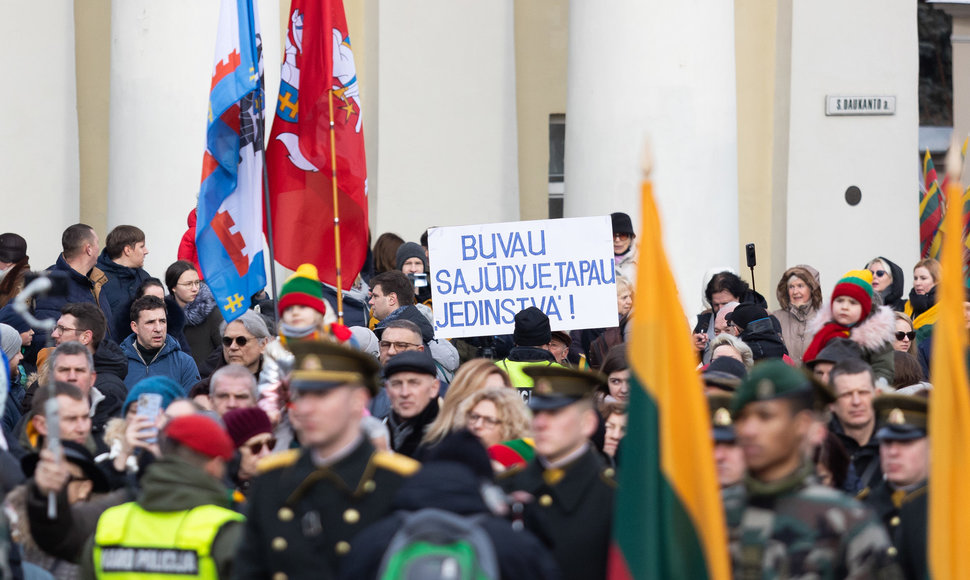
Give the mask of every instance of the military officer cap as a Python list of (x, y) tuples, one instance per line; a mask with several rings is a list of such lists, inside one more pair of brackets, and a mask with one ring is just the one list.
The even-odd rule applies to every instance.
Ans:
[(309, 340), (292, 342), (287, 345), (295, 357), (294, 367), (288, 377), (289, 387), (297, 392), (320, 391), (350, 384), (364, 385), (373, 395), (378, 391), (377, 375), (379, 367), (376, 359), (369, 355), (332, 341)]
[(877, 397), (872, 401), (877, 417), (877, 423), (883, 425), (876, 434), (878, 441), (907, 440), (913, 440), (926, 437), (928, 433), (928, 398), (920, 395), (909, 395), (885, 394)]
[(709, 393), (707, 397), (711, 419), (713, 439), (717, 443), (733, 443), (736, 438), (730, 411), (731, 395), (724, 393)]
[(754, 366), (751, 371), (738, 387), (732, 397), (730, 412), (735, 415), (746, 405), (753, 402), (789, 398), (800, 395), (813, 393), (812, 382), (805, 374), (787, 364), (779, 359), (774, 359), (762, 362)]
[(537, 411), (558, 409), (581, 400), (591, 398), (598, 387), (606, 385), (606, 377), (601, 373), (593, 371), (578, 370), (555, 365), (537, 365), (524, 367), (524, 372), (535, 381), (529, 405), (532, 410)]

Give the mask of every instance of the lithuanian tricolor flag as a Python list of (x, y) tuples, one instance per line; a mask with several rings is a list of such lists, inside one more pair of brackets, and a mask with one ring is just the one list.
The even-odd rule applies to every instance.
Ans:
[[(945, 214), (945, 232), (941, 259), (942, 271), (938, 292), (940, 317), (934, 328), (931, 367), (931, 381), (934, 386), (930, 399), (930, 418), (929, 422), (930, 454), (928, 548), (931, 577), (938, 579), (970, 578), (970, 553), (967, 549), (968, 527), (970, 520), (970, 496), (967, 492), (967, 483), (970, 479), (970, 386), (967, 373), (967, 354), (968, 338), (963, 313), (964, 291), (962, 268), (963, 245), (961, 238), (961, 217), (956, 210)], [(949, 178), (949, 199), (957, 199), (960, 194), (959, 168)], [(947, 162), (948, 173), (960, 165), (952, 147)]]
[(679, 301), (679, 294), (664, 252), (659, 216), (649, 179), (643, 185), (642, 220), (632, 334), (628, 355), (631, 366), (628, 431), (623, 442), (623, 463), (619, 471), (619, 486), (615, 509), (609, 572), (610, 579), (729, 579), (730, 571), (724, 516), (715, 470), (707, 404), (696, 368), (697, 359), (690, 342), (687, 321)]

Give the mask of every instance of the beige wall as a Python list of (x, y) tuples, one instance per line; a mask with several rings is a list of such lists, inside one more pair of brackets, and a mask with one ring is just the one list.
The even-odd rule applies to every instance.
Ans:
[[(953, 28), (951, 37), (952, 49), (953, 89), (953, 108), (954, 134), (959, 142), (970, 134), (970, 74), (961, 74), (957, 71), (970, 71), (970, 6), (958, 6), (948, 5), (945, 10), (953, 16)], [(964, 171), (964, 182), (970, 173)]]
[(778, 232), (773, 226), (772, 216), (775, 209), (772, 193), (772, 169), (774, 120), (777, 4), (775, 0), (735, 0), (735, 34), (737, 97), (739, 240), (737, 240), (742, 278), (750, 279), (750, 271), (745, 267), (746, 261), (744, 247), (746, 243), (755, 243), (757, 249), (756, 286), (772, 305), (776, 278), (782, 272), (776, 267), (772, 248), (784, 248), (784, 231)]
[(515, 52), (517, 120), (518, 124), (520, 215), (522, 220), (548, 219), (549, 118), (551, 114), (564, 114), (566, 110), (567, 49), (568, 37), (568, 0), (530, 0), (515, 3)]
[(110, 80), (111, 0), (88, 0), (74, 12), (75, 26), (75, 51), (80, 164), (80, 221), (90, 225), (103, 236), (107, 234), (107, 212)]

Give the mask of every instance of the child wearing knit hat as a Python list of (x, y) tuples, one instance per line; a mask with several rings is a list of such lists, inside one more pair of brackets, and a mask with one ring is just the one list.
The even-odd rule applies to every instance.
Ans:
[(854, 270), (846, 273), (838, 282), (833, 290), (830, 304), (823, 307), (817, 316), (808, 326), (808, 331), (815, 334), (803, 357), (803, 362), (809, 363), (815, 359), (828, 342), (836, 338), (849, 338), (862, 348), (863, 359), (870, 364), (877, 379), (884, 378), (888, 383), (892, 382), (894, 374), (893, 345), (893, 333), (895, 329), (895, 317), (891, 309), (885, 306), (873, 307), (872, 273), (868, 270)]

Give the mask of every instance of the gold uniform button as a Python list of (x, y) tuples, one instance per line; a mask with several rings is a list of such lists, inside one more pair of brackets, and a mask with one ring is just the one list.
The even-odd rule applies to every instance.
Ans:
[(340, 541), (335, 545), (335, 550), (338, 555), (346, 555), (351, 549), (351, 544), (345, 541)]
[(377, 483), (372, 480), (367, 480), (363, 485), (363, 490), (368, 493), (373, 493), (376, 489), (376, 484)]
[(543, 494), (539, 499), (540, 505), (544, 507), (548, 507), (553, 504), (553, 500), (549, 494)]
[(273, 573), (272, 580), (288, 580), (288, 575), (282, 572), (278, 572), (274, 574)]
[(890, 521), (890, 525), (893, 526), (897, 526), (900, 524), (900, 520), (899, 516), (893, 516)]
[(891, 546), (887, 549), (887, 554), (892, 557), (896, 556), (898, 551), (895, 547)]
[(346, 523), (351, 524), (356, 524), (360, 519), (360, 514), (356, 509), (351, 508), (346, 510), (343, 514), (343, 518)]
[(274, 551), (281, 552), (286, 550), (288, 544), (286, 540), (282, 537), (276, 537), (271, 541), (271, 546)]
[(279, 520), (286, 522), (293, 520), (294, 514), (290, 508), (284, 507), (278, 510), (278, 516)]
[(615, 475), (615, 470), (612, 468), (606, 468), (603, 472), (605, 476), (609, 478), (613, 478)]

